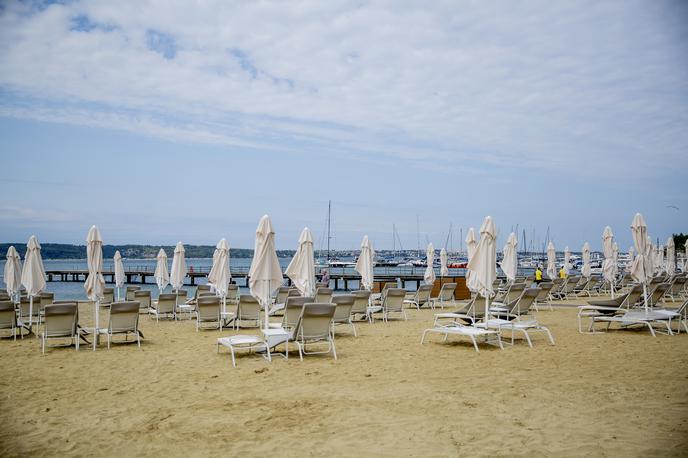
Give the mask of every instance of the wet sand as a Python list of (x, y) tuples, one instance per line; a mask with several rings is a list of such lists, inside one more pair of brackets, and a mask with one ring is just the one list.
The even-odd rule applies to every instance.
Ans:
[[(615, 456), (687, 455), (688, 451), (688, 335), (651, 337), (648, 331), (618, 331), (597, 335), (578, 334), (574, 308), (562, 307), (536, 314), (541, 322), (551, 328), (557, 346), (550, 346), (542, 336), (536, 337), (532, 349), (522, 340), (504, 350), (483, 345), (478, 355), (468, 341), (451, 338), (446, 344), (436, 335), (420, 346), (421, 332), (432, 323), (433, 310), (408, 310), (409, 321), (358, 323), (359, 338), (340, 327), (336, 339), (338, 361), (329, 356), (309, 356), (301, 363), (295, 350), (288, 361), (278, 357), (270, 364), (258, 355), (240, 356), (234, 369), (227, 351), (216, 352), (216, 339), (234, 331), (196, 331), (192, 321), (164, 322), (142, 317), (141, 328), (146, 337), (140, 351), (135, 345), (118, 345), (108, 351), (103, 344), (95, 353), (89, 347), (49, 349), (42, 357), (37, 338), (0, 341), (2, 399), (0, 403), (0, 455), (201, 456), (278, 454), (285, 456), (444, 456), (448, 455)], [(87, 324), (93, 312), (85, 303), (81, 309), (82, 323)]]

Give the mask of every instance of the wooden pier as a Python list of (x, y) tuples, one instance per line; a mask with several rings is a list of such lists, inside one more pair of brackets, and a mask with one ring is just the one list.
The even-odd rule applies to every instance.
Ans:
[[(380, 285), (389, 282), (397, 282), (401, 288), (413, 287), (418, 288), (424, 281), (422, 274), (396, 274), (375, 274), (375, 290), (379, 291)], [(88, 270), (47, 270), (46, 274), (48, 282), (85, 282), (88, 275)], [(360, 275), (352, 273), (339, 273), (330, 277), (330, 284), (335, 290), (346, 291), (359, 288)], [(442, 278), (438, 277), (434, 287), (433, 295), (437, 294), (441, 284), (452, 282), (457, 283), (455, 299), (464, 299), (471, 296), (465, 285), (465, 278), (461, 276), (451, 276)], [(126, 284), (144, 284), (149, 283), (154, 284), (154, 270), (142, 268), (138, 269), (125, 271)], [(187, 273), (185, 285), (192, 286), (199, 284), (198, 279), (207, 278), (208, 270), (195, 270)], [(242, 286), (248, 287), (249, 281), (248, 271), (232, 271), (232, 281)], [(103, 276), (106, 283), (114, 284), (114, 271), (104, 271)], [(291, 280), (285, 276), (286, 283), (291, 285)]]

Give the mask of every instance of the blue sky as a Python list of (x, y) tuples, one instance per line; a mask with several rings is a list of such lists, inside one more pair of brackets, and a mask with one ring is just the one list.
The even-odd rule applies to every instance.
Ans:
[(652, 236), (663, 241), (673, 232), (688, 231), (688, 25), (688, 5), (677, 1), (538, 2), (387, 2), (214, 2), (173, 6), (168, 1), (72, 2), (3, 2), (0, 12), (0, 151), (1, 164), (0, 241), (24, 241), (33, 233), (45, 242), (82, 242), (90, 224), (97, 224), (109, 243), (213, 243), (225, 236), (233, 247), (250, 247), (260, 215), (271, 214), (279, 248), (294, 247), (303, 226), (311, 227), (319, 245), (324, 227), (328, 199), (333, 200), (334, 247), (353, 249), (367, 233), (379, 248), (392, 248), (392, 223), (396, 225), (405, 248), (417, 248), (417, 217), (423, 246), (428, 240), (441, 247), (453, 222), (455, 248), (459, 243), (459, 228), (478, 227), (488, 213), (496, 220), (502, 244), (516, 225), (541, 244), (548, 229), (559, 250), (566, 245), (578, 251), (586, 240), (599, 249), (603, 227), (610, 224), (623, 251), (631, 244), (629, 225), (636, 211), (644, 213)]

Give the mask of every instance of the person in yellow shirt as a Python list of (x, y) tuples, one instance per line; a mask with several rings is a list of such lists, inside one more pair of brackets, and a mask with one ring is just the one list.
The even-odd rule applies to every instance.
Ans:
[(567, 277), (566, 271), (563, 265), (559, 272), (559, 278), (563, 278), (562, 279)]
[(538, 286), (542, 281), (542, 271), (540, 266), (538, 265), (535, 272), (535, 282)]

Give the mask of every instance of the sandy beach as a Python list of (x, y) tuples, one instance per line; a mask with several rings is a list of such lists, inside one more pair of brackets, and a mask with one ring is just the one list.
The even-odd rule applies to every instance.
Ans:
[[(652, 336), (646, 331), (619, 331), (598, 335), (580, 335), (576, 328), (574, 307), (559, 307), (552, 311), (540, 311), (537, 317), (553, 331), (556, 347), (537, 336), (532, 350), (522, 341), (504, 350), (483, 345), (478, 355), (467, 341), (442, 343), (437, 335), (421, 346), (420, 333), (431, 324), (433, 311), (409, 310), (409, 321), (358, 323), (359, 338), (340, 328), (336, 341), (339, 360), (326, 356), (309, 356), (301, 363), (295, 351), (288, 361), (276, 357), (271, 364), (257, 355), (239, 356), (236, 370), (227, 352), (216, 353), (216, 338), (233, 331), (196, 331), (192, 321), (158, 323), (143, 316), (141, 328), (146, 338), (141, 350), (129, 344), (111, 348), (51, 349), (42, 357), (36, 337), (0, 341), (2, 400), (0, 404), (0, 455), (5, 456), (39, 455), (162, 456), (278, 455), (289, 456), (427, 456), (518, 455), (541, 456), (685, 456), (688, 444), (688, 336)], [(81, 310), (82, 322), (88, 324), (92, 311), (85, 303)]]

